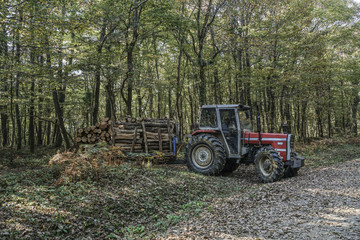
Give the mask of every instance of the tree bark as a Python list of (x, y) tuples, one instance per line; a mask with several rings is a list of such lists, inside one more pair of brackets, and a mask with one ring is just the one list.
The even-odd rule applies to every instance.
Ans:
[[(16, 121), (17, 129), (17, 150), (20, 150), (22, 146), (22, 128), (20, 112), (19, 104), (18, 103), (20, 95), (19, 96), (20, 78), (20, 72), (16, 72), (15, 87), (15, 95), (16, 99), (15, 108)], [(21, 63), (20, 59), (21, 55), (20, 42), (20, 37), (19, 28), (17, 28), (16, 33), (15, 39), (16, 41), (16, 47), (15, 62), (19, 67)], [(19, 10), (19, 24), (21, 24), (23, 20), (23, 15), (22, 10)]]
[(67, 149), (71, 148), (70, 143), (65, 126), (63, 118), (63, 111), (60, 105), (59, 100), (58, 92), (57, 90), (53, 90), (52, 96), (53, 94), (53, 100), (57, 117), (58, 123), (59, 129), (60, 127), (62, 137), (65, 142), (66, 149)]
[[(8, 137), (9, 133), (8, 128), (8, 110), (7, 105), (2, 105), (1, 108), (1, 119), (2, 139), (2, 144), (4, 147), (8, 145)], [(4, 24), (4, 26), (3, 31), (0, 36), (1, 37), (0, 42), (0, 54), (2, 54), (5, 60), (8, 56), (8, 50), (7, 43), (5, 39), (6, 33), (6, 29)], [(0, 80), (3, 82), (4, 87), (3, 89), (5, 98), (7, 99), (8, 97), (8, 92), (7, 94), (8, 89), (8, 85), (7, 81), (8, 81), (7, 77), (10, 76), (6, 73), (6, 69), (5, 71), (4, 78)], [(5, 65), (1, 68), (5, 69)]]
[(354, 136), (358, 136), (358, 128), (357, 119), (358, 121), (357, 114), (358, 114), (357, 112), (360, 100), (359, 96), (358, 83), (353, 87), (353, 94), (354, 98), (352, 104), (352, 132)]
[(105, 19), (101, 30), (99, 41), (101, 41), (100, 42), (97, 47), (97, 56), (95, 74), (95, 81), (94, 100), (94, 107), (92, 117), (92, 124), (94, 125), (96, 124), (98, 120), (99, 106), (100, 93), (101, 79), (101, 60), (103, 44), (106, 28), (106, 24)]

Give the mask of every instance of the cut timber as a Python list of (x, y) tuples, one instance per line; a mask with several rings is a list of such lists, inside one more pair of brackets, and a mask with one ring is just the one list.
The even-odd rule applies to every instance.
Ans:
[(162, 149), (162, 137), (161, 130), (162, 129), (158, 128), (158, 132), (159, 146), (159, 151), (162, 151), (163, 147)]
[(108, 126), (107, 122), (101, 122), (99, 127), (101, 130), (105, 130)]
[[(161, 127), (165, 128), (167, 127), (167, 123), (158, 123), (148, 122), (144, 122), (145, 127)], [(134, 122), (136, 123), (121, 122), (117, 122), (117, 125), (131, 126), (134, 127), (136, 126), (141, 127), (142, 125), (142, 123), (138, 123)]]
[(108, 118), (102, 118), (101, 121), (92, 126), (78, 129), (75, 135), (75, 142), (78, 143), (92, 144), (101, 141), (105, 141), (110, 144), (120, 146), (128, 151), (141, 152), (149, 153), (151, 151), (170, 151), (172, 147), (171, 139), (174, 135), (173, 131), (175, 124), (174, 120), (166, 119), (146, 119), (142, 117), (136, 118), (138, 119), (129, 116), (123, 121), (117, 122), (115, 123)]
[(170, 151), (172, 151), (172, 144), (171, 137), (170, 124), (170, 120), (168, 119), (167, 123), (167, 127), (168, 133), (169, 143)]
[(142, 124), (142, 128), (144, 137), (145, 149), (146, 155), (148, 152), (148, 146), (147, 137), (147, 133), (145, 127), (145, 123), (143, 120)]
[(137, 127), (135, 127), (134, 134), (133, 135), (133, 139), (131, 148), (131, 152), (135, 151), (134, 150), (136, 140), (137, 136)]
[[(133, 139), (135, 132), (134, 134), (134, 130), (133, 129), (133, 134), (125, 134), (117, 135), (115, 136), (115, 140), (120, 139)], [(138, 132), (140, 130), (137, 130), (137, 127), (135, 128)]]

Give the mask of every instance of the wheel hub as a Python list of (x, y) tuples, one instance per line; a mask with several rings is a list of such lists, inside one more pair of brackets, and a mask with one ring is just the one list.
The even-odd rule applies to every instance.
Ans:
[(266, 157), (265, 159), (264, 157), (260, 163), (260, 170), (261, 170), (263, 175), (267, 176), (271, 174), (273, 171), (273, 165), (272, 160)]
[(199, 168), (203, 168), (202, 169), (209, 167), (211, 165), (213, 161), (213, 157), (211, 149), (207, 146), (205, 145), (200, 145), (193, 149), (192, 154), (193, 163)]
[(198, 158), (201, 162), (205, 162), (209, 159), (207, 158), (209, 157), (208, 152), (207, 152), (203, 150), (202, 150), (198, 152)]

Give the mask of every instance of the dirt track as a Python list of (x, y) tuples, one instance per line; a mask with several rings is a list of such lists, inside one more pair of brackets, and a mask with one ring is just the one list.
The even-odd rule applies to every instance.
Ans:
[(239, 183), (244, 186), (253, 186), (228, 198), (214, 200), (211, 207), (196, 217), (191, 217), (169, 229), (164, 239), (360, 239), (360, 159), (328, 167), (314, 169), (307, 168), (301, 169), (297, 177), (270, 184), (258, 184), (252, 167), (240, 168), (232, 177), (244, 179)]

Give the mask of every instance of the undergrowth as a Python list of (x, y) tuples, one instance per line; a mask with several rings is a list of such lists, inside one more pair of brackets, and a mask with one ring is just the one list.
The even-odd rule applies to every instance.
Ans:
[[(74, 153), (56, 154), (52, 157), (51, 165), (58, 161), (55, 168), (47, 165), (51, 157), (42, 158), (42, 164), (38, 164), (37, 168), (26, 169), (10, 168), (1, 171), (0, 192), (2, 196), (0, 203), (0, 238), (13, 239), (25, 238), (36, 239), (63, 239), (70, 236), (70, 239), (81, 239), (85, 238), (100, 239), (133, 239), (154, 238), (160, 233), (165, 232), (168, 227), (184, 219), (189, 215), (199, 214), (208, 204), (211, 199), (227, 195), (239, 189), (231, 184), (228, 178), (222, 177), (208, 177), (192, 173), (185, 170), (176, 170), (133, 162), (119, 161), (111, 165), (109, 159), (99, 167), (99, 159), (93, 156), (99, 157), (98, 153), (90, 154), (82, 152), (74, 155)], [(97, 165), (97, 174), (95, 178), (93, 166)], [(27, 161), (33, 160), (39, 163), (39, 159), (31, 158)], [(61, 180), (72, 176), (74, 179)], [(98, 161), (93, 165), (94, 160)]]
[(343, 162), (360, 158), (360, 138), (356, 137), (350, 138), (327, 138), (310, 141), (310, 143), (306, 144), (297, 144), (296, 150), (301, 156), (305, 158), (305, 165), (313, 167), (320, 167)]

